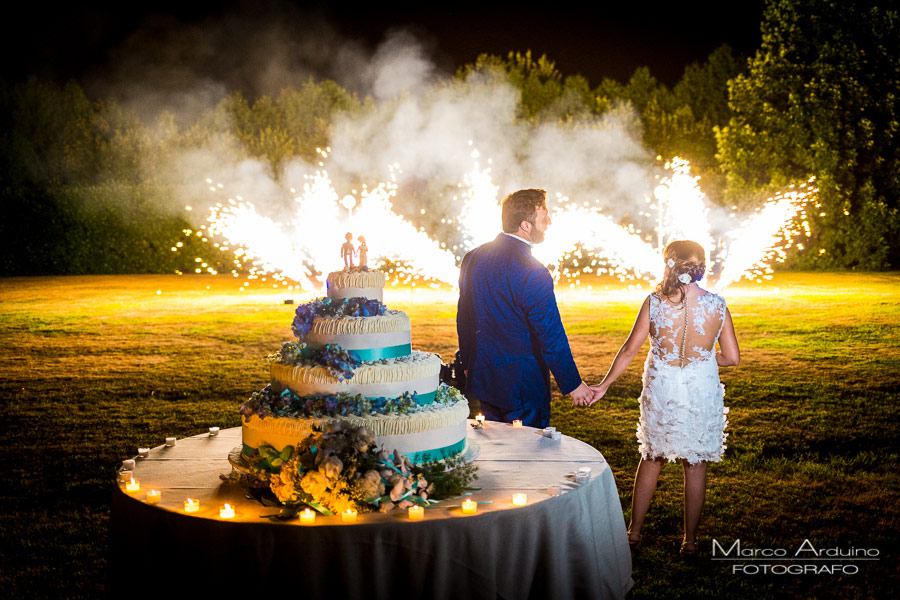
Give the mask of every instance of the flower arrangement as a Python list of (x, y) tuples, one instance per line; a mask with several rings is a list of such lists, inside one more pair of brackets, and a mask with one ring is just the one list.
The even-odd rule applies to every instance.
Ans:
[[(368, 398), (360, 394), (355, 395), (343, 392), (329, 395), (315, 394), (299, 396), (289, 388), (279, 392), (269, 384), (261, 390), (253, 393), (240, 409), (241, 414), (247, 418), (255, 414), (261, 418), (270, 416), (296, 418), (310, 418), (375, 415), (408, 414), (424, 408), (418, 405), (415, 393), (411, 394), (405, 392), (400, 396), (393, 398), (380, 397), (376, 398)], [(460, 400), (462, 396), (458, 389), (440, 383), (435, 395), (434, 404), (450, 404)]]
[(395, 398), (368, 398), (360, 394), (355, 395), (343, 392), (329, 395), (315, 394), (300, 396), (289, 389), (278, 392), (269, 384), (259, 392), (254, 392), (251, 396), (241, 407), (240, 413), (248, 418), (254, 414), (262, 418), (269, 416), (297, 418), (310, 418), (335, 417), (353, 415), (359, 416), (378, 414), (386, 415), (395, 414), (405, 414), (415, 411), (417, 407), (416, 395), (407, 393)]
[(396, 508), (404, 509), (414, 504), (426, 507), (442, 498), (461, 493), (470, 482), (477, 478), (476, 466), (464, 463), (460, 457), (447, 458), (441, 463), (414, 465), (398, 453), (374, 448), (375, 438), (365, 427), (356, 427), (345, 421), (338, 420), (326, 425), (323, 431), (315, 431), (293, 447), (289, 446), (280, 451), (270, 446), (260, 447), (251, 458), (251, 469), (258, 479), (265, 482), (283, 508), (280, 518), (289, 518), (297, 513), (301, 505), (307, 505), (324, 514), (333, 514), (351, 509), (363, 512), (378, 510), (386, 512)]
[(358, 355), (351, 351), (342, 349), (338, 344), (328, 344), (319, 349), (309, 348), (306, 343), (293, 341), (284, 343), (281, 349), (267, 357), (267, 362), (274, 362), (289, 366), (323, 366), (335, 377), (340, 381), (352, 378), (354, 371), (362, 362)]
[(345, 298), (341, 300), (333, 300), (325, 296), (297, 307), (292, 324), (292, 331), (298, 339), (303, 340), (311, 329), (315, 317), (339, 317), (344, 316), (359, 317), (382, 316), (387, 309), (385, 305), (378, 300), (361, 297)]

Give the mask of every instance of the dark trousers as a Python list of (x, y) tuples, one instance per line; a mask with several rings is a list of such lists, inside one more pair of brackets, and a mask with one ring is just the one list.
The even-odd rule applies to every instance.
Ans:
[(527, 407), (507, 412), (503, 412), (496, 407), (481, 401), (480, 403), (480, 410), (484, 415), (487, 420), (510, 423), (514, 420), (521, 420), (524, 426), (539, 428), (544, 428), (549, 425), (550, 413), (550, 406), (536, 408), (532, 407)]

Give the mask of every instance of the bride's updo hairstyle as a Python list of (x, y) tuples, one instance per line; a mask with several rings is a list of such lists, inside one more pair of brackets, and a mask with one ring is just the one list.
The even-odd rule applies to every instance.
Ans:
[[(664, 250), (665, 272), (656, 289), (657, 294), (664, 297), (682, 296), (684, 286), (701, 280), (705, 273), (705, 251), (700, 245), (692, 241), (683, 240), (670, 242)], [(687, 282), (687, 277), (678, 278), (683, 275), (687, 275), (691, 279)]]

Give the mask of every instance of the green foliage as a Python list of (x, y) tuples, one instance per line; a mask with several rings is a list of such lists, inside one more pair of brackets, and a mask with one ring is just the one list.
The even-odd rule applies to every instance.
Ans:
[(497, 55), (480, 54), (475, 63), (462, 66), (457, 70), (457, 79), (463, 80), (475, 74), (485, 76), (510, 83), (519, 90), (521, 95), (517, 115), (521, 120), (534, 123), (550, 120), (569, 120), (596, 112), (598, 105), (586, 79), (579, 75), (564, 78), (553, 62), (543, 55), (535, 60), (529, 50), (524, 53), (510, 52), (505, 60)]
[(266, 159), (270, 165), (274, 176), (278, 176), (285, 161), (296, 155), (310, 162), (317, 158), (316, 149), (328, 147), (331, 124), (336, 114), (345, 111), (359, 110), (362, 106), (357, 97), (351, 94), (332, 81), (316, 82), (309, 80), (298, 89), (286, 88), (274, 99), (267, 96), (260, 97), (251, 106), (239, 92), (234, 92), (221, 102), (219, 108), (229, 118), (231, 130), (249, 155)]
[(730, 100), (733, 114), (727, 126), (718, 130), (719, 158), (728, 179), (728, 194), (733, 203), (744, 204), (761, 193), (816, 175), (821, 206), (809, 211), (813, 251), (793, 258), (794, 264), (806, 267), (880, 269), (900, 266), (900, 215), (897, 208), (900, 201), (900, 68), (900, 15), (879, 7), (875, 1), (845, 3), (834, 0), (772, 0), (764, 13), (762, 46), (749, 64), (749, 73), (737, 77), (730, 83)]

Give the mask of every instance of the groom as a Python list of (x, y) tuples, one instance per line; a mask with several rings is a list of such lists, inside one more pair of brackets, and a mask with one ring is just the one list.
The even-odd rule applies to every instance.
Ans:
[(502, 233), (494, 240), (471, 251), (464, 258), (461, 266), (457, 324), (461, 362), (466, 372), (466, 393), (472, 399), (480, 402), (482, 412), (488, 420), (509, 422), (520, 418), (527, 427), (547, 427), (550, 416), (550, 371), (564, 394), (572, 395), (573, 405), (587, 405), (595, 394), (581, 379), (573, 359), (556, 303), (551, 275), (547, 269), (531, 256), (532, 245), (543, 241), (545, 232), (551, 222), (546, 205), (546, 191), (539, 189), (524, 189), (508, 195), (502, 202)]

